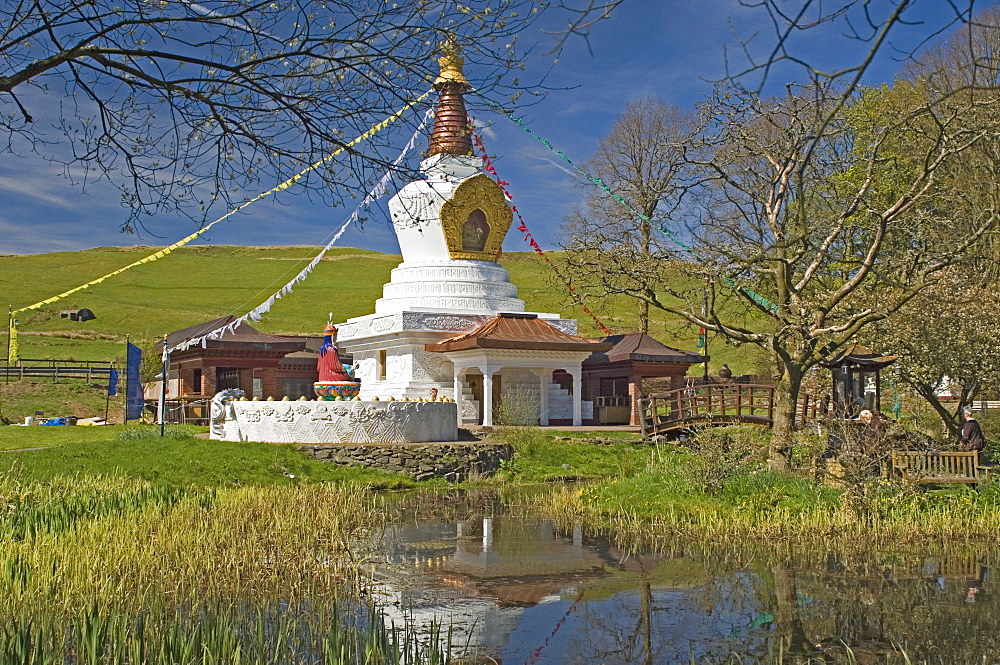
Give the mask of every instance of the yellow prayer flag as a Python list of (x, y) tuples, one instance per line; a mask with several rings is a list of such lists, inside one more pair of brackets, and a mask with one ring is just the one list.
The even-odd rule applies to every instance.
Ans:
[(18, 346), (17, 325), (16, 320), (12, 320), (10, 324), (8, 346), (8, 364), (17, 364), (19, 361)]

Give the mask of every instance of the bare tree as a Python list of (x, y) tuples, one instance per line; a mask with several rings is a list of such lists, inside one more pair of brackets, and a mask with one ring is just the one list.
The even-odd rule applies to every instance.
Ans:
[(937, 95), (949, 95), (959, 90), (994, 89), (1000, 81), (1000, 7), (994, 6), (986, 8), (974, 15), (971, 19), (945, 38), (927, 48), (908, 63), (903, 72), (907, 79), (924, 83)]
[[(913, 85), (902, 83), (895, 88), (866, 89), (845, 101), (835, 84), (802, 88), (792, 86), (784, 97), (765, 99), (746, 91), (721, 90), (701, 110), (706, 121), (693, 148), (686, 152), (690, 169), (700, 169), (700, 177), (690, 187), (684, 209), (698, 217), (690, 233), (691, 250), (678, 252), (681, 242), (658, 253), (643, 254), (631, 244), (580, 234), (571, 259), (582, 275), (588, 269), (601, 295), (626, 294), (725, 336), (734, 343), (755, 345), (769, 355), (777, 390), (771, 463), (783, 467), (794, 427), (796, 403), (807, 371), (870, 325), (888, 319), (937, 278), (942, 269), (968, 259), (1000, 214), (998, 159), (992, 147), (1000, 125), (993, 98), (975, 99), (971, 105), (952, 98), (934, 103)], [(702, 283), (706, 277), (714, 284), (706, 301)]]
[(614, 268), (608, 261), (627, 267), (627, 274), (633, 282), (626, 293), (639, 292), (639, 328), (648, 333), (650, 300), (662, 278), (665, 266), (663, 260), (676, 255), (676, 249), (655, 228), (671, 225), (671, 218), (682, 201), (682, 171), (686, 168), (691, 136), (696, 123), (693, 114), (657, 99), (643, 99), (629, 105), (606, 136), (601, 139), (597, 151), (583, 168), (630, 205), (630, 210), (604, 192), (588, 186), (585, 202), (568, 216), (564, 224), (566, 257), (569, 271), (582, 291), (604, 296), (604, 272)]
[[(516, 78), (524, 54), (517, 37), (547, 9), (569, 11), (571, 32), (584, 31), (617, 3), (597, 0), (536, 3), (525, 0), (475, 0), (469, 3), (365, 0), (213, 0), (208, 2), (39, 0), (4, 2), (0, 10), (0, 149), (8, 155), (39, 155), (64, 165), (66, 174), (83, 186), (104, 178), (120, 189), (122, 204), (131, 212), (123, 227), (130, 229), (146, 214), (177, 210), (199, 219), (213, 201), (235, 199), (258, 182), (278, 183), (319, 160), (429, 89), (435, 74), (434, 54), (445, 39), (455, 39), (463, 48), (481, 94), (494, 96), (527, 85)], [(312, 172), (299, 183), (324, 197), (343, 197), (348, 186), (363, 187), (371, 165), (385, 166), (378, 149), (398, 140), (388, 133), (347, 152), (345, 159)]]
[[(968, 104), (930, 102), (920, 91), (902, 82), (894, 89), (872, 89), (843, 101), (841, 91), (829, 86), (805, 88), (773, 101), (743, 96), (716, 96), (711, 107), (715, 130), (705, 136), (715, 154), (701, 165), (708, 170), (701, 198), (707, 215), (696, 233), (701, 259), (725, 277), (717, 295), (741, 302), (756, 313), (753, 318), (734, 321), (721, 300), (713, 297), (708, 318), (700, 323), (739, 343), (756, 344), (771, 353), (777, 388), (772, 461), (780, 466), (794, 426), (796, 404), (805, 371), (867, 327), (888, 318), (935, 280), (943, 269), (964, 260), (995, 225), (1000, 207), (994, 138), (1000, 129), (993, 99)], [(698, 320), (695, 309), (687, 305), (688, 317)], [(970, 195), (969, 182), (976, 182), (978, 190)], [(690, 302), (691, 294), (676, 293)]]
[[(604, 292), (625, 293), (722, 335), (732, 343), (756, 345), (770, 356), (777, 388), (771, 455), (772, 466), (785, 467), (794, 429), (796, 405), (806, 371), (869, 326), (887, 319), (936, 279), (942, 270), (968, 258), (996, 223), (1000, 209), (996, 140), (1000, 127), (996, 96), (988, 89), (981, 94), (934, 95), (925, 86), (902, 82), (893, 87), (862, 89), (861, 77), (913, 3), (897, 2), (882, 20), (864, 11), (862, 23), (851, 23), (852, 12), (868, 8), (867, 3), (798, 2), (796, 13), (784, 13), (792, 5), (764, 0), (756, 4), (773, 19), (777, 46), (762, 61), (754, 61), (748, 44), (747, 59), (751, 64), (722, 83), (700, 110), (702, 125), (687, 152), (691, 176), (682, 209), (691, 220), (686, 238), (666, 232), (687, 259), (668, 264), (687, 278), (671, 277), (667, 262), (622, 261), (619, 250), (605, 251)], [(827, 74), (789, 52), (790, 35), (833, 21), (869, 28), (853, 35), (869, 47), (857, 65)], [(803, 84), (789, 84), (783, 94), (769, 97), (760, 94), (777, 65), (791, 62), (807, 65)], [(580, 250), (594, 258), (603, 249), (597, 244)], [(711, 279), (713, 287), (705, 303), (702, 280)], [(646, 286), (659, 275), (661, 285), (651, 292)], [(966, 16), (956, 8), (956, 21)]]

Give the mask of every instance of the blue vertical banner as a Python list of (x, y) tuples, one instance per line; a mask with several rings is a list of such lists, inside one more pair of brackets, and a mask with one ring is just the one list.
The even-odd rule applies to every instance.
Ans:
[(113, 367), (111, 367), (109, 375), (109, 379), (107, 391), (107, 395), (110, 397), (116, 396), (119, 377), (119, 371)]
[(140, 381), (140, 367), (142, 352), (138, 346), (128, 343), (126, 361), (126, 380), (127, 384), (126, 397), (126, 420), (140, 419), (144, 406), (144, 397), (143, 388)]

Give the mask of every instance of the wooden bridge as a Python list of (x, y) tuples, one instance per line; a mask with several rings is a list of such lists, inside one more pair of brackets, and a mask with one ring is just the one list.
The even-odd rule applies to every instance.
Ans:
[[(643, 436), (667, 435), (701, 427), (734, 424), (750, 424), (771, 427), (774, 416), (774, 386), (766, 384), (710, 383), (672, 390), (666, 393), (640, 398), (640, 420)], [(802, 422), (815, 418), (819, 410), (819, 404), (807, 395), (800, 397), (797, 413)]]

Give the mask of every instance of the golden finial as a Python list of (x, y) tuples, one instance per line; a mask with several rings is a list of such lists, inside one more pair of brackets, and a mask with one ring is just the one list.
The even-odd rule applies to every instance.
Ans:
[(464, 60), (460, 54), (460, 49), (454, 41), (450, 39), (442, 44), (443, 55), (439, 59), (440, 74), (435, 80), (435, 85), (446, 83), (457, 83), (467, 87), (471, 87), (463, 73), (463, 68)]

